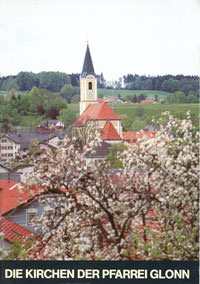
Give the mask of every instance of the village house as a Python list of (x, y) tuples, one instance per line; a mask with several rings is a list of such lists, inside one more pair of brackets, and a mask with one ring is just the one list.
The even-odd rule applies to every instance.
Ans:
[[(30, 226), (31, 220), (34, 216), (35, 211), (35, 207), (31, 205), (23, 206), (27, 201), (33, 199), (33, 196), (28, 191), (25, 195), (19, 192), (19, 187), (20, 183), (4, 180), (0, 180), (0, 232), (4, 234), (4, 238), (0, 240), (0, 248), (4, 249), (10, 246), (13, 240), (17, 240), (24, 239), (29, 236), (34, 235), (33, 231)], [(22, 211), (18, 209), (21, 205)]]
[(2, 164), (0, 164), (0, 180), (14, 181), (19, 182), (20, 180), (20, 174), (15, 170), (13, 170), (9, 168)]
[(54, 129), (64, 129), (64, 123), (62, 121), (58, 120), (44, 120), (46, 121), (42, 121), (38, 123), (38, 130), (43, 131)]
[(20, 178), (21, 179), (18, 181), (23, 182), (25, 183), (28, 177), (30, 177), (32, 175), (33, 169), (34, 168), (33, 165), (27, 164), (29, 165), (19, 165), (15, 167), (15, 171), (16, 171)]
[(68, 132), (65, 130), (61, 129), (57, 129), (55, 130), (44, 130), (20, 130), (16, 132), (10, 132), (3, 134), (0, 138), (0, 161), (3, 163), (9, 163), (9, 161), (19, 158), (21, 159), (26, 158), (33, 141), (36, 140), (39, 142), (47, 142), (51, 144), (51, 145), (55, 145), (66, 136)]
[(128, 143), (129, 144), (139, 146), (139, 139), (147, 138), (151, 139), (156, 137), (157, 132), (153, 131), (154, 132), (150, 131), (140, 131), (136, 132), (123, 132), (123, 141)]
[(103, 141), (102, 144), (94, 148), (93, 151), (87, 153), (86, 156), (86, 162), (87, 166), (94, 166), (92, 165), (96, 162), (94, 161), (104, 160), (107, 155), (109, 154), (110, 150), (111, 144), (107, 143)]
[(140, 102), (140, 103), (145, 104), (146, 103), (150, 103), (155, 104), (157, 102), (154, 100), (143, 100), (141, 101)]

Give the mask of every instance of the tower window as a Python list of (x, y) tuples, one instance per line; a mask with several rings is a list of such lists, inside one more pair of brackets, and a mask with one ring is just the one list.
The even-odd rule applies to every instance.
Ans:
[(88, 90), (92, 90), (92, 82), (89, 82), (88, 88), (90, 89)]

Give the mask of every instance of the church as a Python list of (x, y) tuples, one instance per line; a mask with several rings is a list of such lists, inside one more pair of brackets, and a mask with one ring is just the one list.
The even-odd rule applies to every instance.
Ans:
[(100, 131), (100, 136), (103, 141), (111, 144), (115, 143), (119, 143), (123, 141), (123, 135), (121, 121), (120, 117), (114, 113), (112, 109), (105, 103), (98, 103), (97, 82), (97, 77), (95, 73), (91, 56), (90, 51), (88, 43), (87, 45), (82, 72), (80, 76), (80, 115), (78, 119), (73, 123), (72, 128), (78, 128), (86, 126), (86, 124), (90, 127), (94, 127)]

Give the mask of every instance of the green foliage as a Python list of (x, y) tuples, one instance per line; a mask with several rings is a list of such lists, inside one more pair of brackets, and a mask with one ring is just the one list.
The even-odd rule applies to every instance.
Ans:
[(60, 120), (64, 123), (65, 127), (69, 127), (76, 119), (76, 115), (75, 114), (71, 109), (67, 108), (60, 110), (58, 118)]
[(70, 83), (70, 79), (68, 75), (67, 77), (67, 74), (58, 72), (42, 72), (38, 74), (38, 77), (40, 82), (39, 87), (42, 88), (49, 90), (53, 92), (59, 92), (62, 87), (64, 84), (68, 84)]
[(68, 103), (71, 103), (71, 100), (73, 96), (78, 94), (80, 93), (80, 89), (78, 87), (74, 87), (70, 84), (66, 84), (61, 88), (60, 92), (61, 96), (66, 99)]
[[(35, 86), (27, 93), (22, 93), (17, 96), (13, 95), (11, 96), (13, 97), (0, 95), (0, 121), (5, 122), (9, 129), (10, 128), (18, 126), (27, 127), (35, 127), (39, 120), (44, 119), (51, 118), (55, 120), (60, 110), (67, 107), (67, 103), (65, 99), (60, 96), (59, 94), (53, 93), (45, 89), (39, 89)], [(2, 130), (2, 126), (0, 123), (1, 128)]]
[(126, 117), (122, 119), (122, 124), (124, 132), (125, 131), (130, 131), (128, 130), (132, 129), (133, 117), (127, 117), (126, 115)]
[(171, 78), (168, 80), (166, 80), (162, 83), (161, 88), (162, 90), (166, 90), (172, 92), (174, 92), (178, 90), (179, 88), (179, 81)]
[(142, 129), (148, 124), (145, 119), (143, 120), (136, 119), (132, 122), (131, 127), (131, 129), (134, 131), (140, 131)]
[(73, 95), (71, 99), (71, 103), (79, 103), (80, 101), (80, 95), (79, 94), (75, 95), (77, 94)]
[(193, 91), (196, 96), (198, 95), (199, 83), (199, 77), (197, 76), (172, 75), (156, 76), (157, 77), (151, 76), (143, 76), (145, 75), (140, 76), (136, 74), (135, 75), (131, 74), (126, 74), (128, 75), (124, 76), (124, 81), (126, 85), (126, 88), (130, 90), (160, 90), (170, 92), (175, 92), (179, 90), (187, 94), (191, 91)]
[(69, 84), (71, 81), (71, 85), (75, 87), (79, 87), (80, 86), (80, 82), (79, 78), (80, 74), (76, 73), (77, 74), (72, 73), (70, 76), (70, 82), (66, 82), (65, 84)]
[(138, 106), (135, 111), (135, 116), (140, 118), (144, 116), (145, 112), (144, 108), (139, 106)]
[(110, 162), (111, 169), (112, 168), (123, 168), (123, 166), (121, 160), (119, 159), (119, 155), (123, 153), (127, 148), (127, 146), (122, 143), (118, 144), (114, 144), (110, 147), (110, 151), (106, 158), (108, 159), (106, 160)]
[(16, 258), (22, 260), (26, 259), (28, 250), (31, 246), (35, 240), (35, 237), (29, 237), (29, 238), (24, 240), (18, 239), (13, 240), (7, 251), (7, 253), (4, 259), (7, 260), (16, 260)]
[(41, 72), (37, 74), (35, 74), (31, 72), (21, 72), (16, 76), (14, 76), (0, 77), (0, 89), (3, 90), (8, 90), (8, 91), (13, 88), (16, 90), (25, 91), (31, 90), (34, 86), (41, 88), (44, 88), (50, 90), (48, 91), (56, 92), (60, 91), (60, 90), (64, 84), (68, 84), (71, 83), (70, 77), (66, 74), (61, 72)]
[(20, 90), (19, 89), (19, 85), (18, 87), (17, 80), (15, 79), (9, 79), (7, 83), (6, 89), (8, 90), (6, 91), (11, 91), (9, 90), (14, 89), (16, 91)]
[(132, 101), (133, 97), (133, 94), (127, 94), (123, 96), (123, 99), (126, 101)]
[(23, 91), (27, 90), (31, 90), (33, 86), (38, 86), (38, 79), (36, 75), (34, 73), (30, 72), (20, 72), (17, 76), (16, 80), (20, 90)]
[(187, 103), (197, 103), (200, 101), (198, 99), (194, 94), (190, 93), (186, 98)]
[(74, 112), (77, 118), (79, 115), (79, 104), (68, 104), (68, 108)]
[(166, 102), (169, 103), (183, 104), (184, 103), (198, 103), (198, 99), (191, 91), (187, 96), (181, 91), (177, 91), (173, 94), (168, 94), (166, 97)]

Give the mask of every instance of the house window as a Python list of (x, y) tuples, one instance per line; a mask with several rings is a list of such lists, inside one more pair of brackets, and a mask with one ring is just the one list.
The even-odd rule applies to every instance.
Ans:
[(33, 220), (36, 216), (37, 212), (37, 210), (33, 208), (29, 209), (27, 211), (27, 224), (28, 226), (32, 226), (33, 224)]
[(33, 225), (33, 222), (32, 222), (36, 215), (36, 213), (27, 213), (27, 225), (29, 225), (29, 226)]
[(13, 157), (13, 154), (12, 153), (8, 153), (8, 157)]
[(137, 142), (137, 139), (133, 139), (133, 142)]
[(2, 143), (7, 143), (7, 139), (2, 139)]
[(2, 146), (2, 148), (1, 146), (2, 150), (7, 150), (7, 146)]
[(9, 150), (13, 149), (13, 146), (8, 146), (8, 150)]
[(89, 82), (88, 88), (90, 89), (88, 90), (92, 90), (92, 82)]
[(49, 216), (53, 214), (54, 212), (53, 208), (49, 207), (45, 207), (44, 210), (47, 216), (48, 215)]

